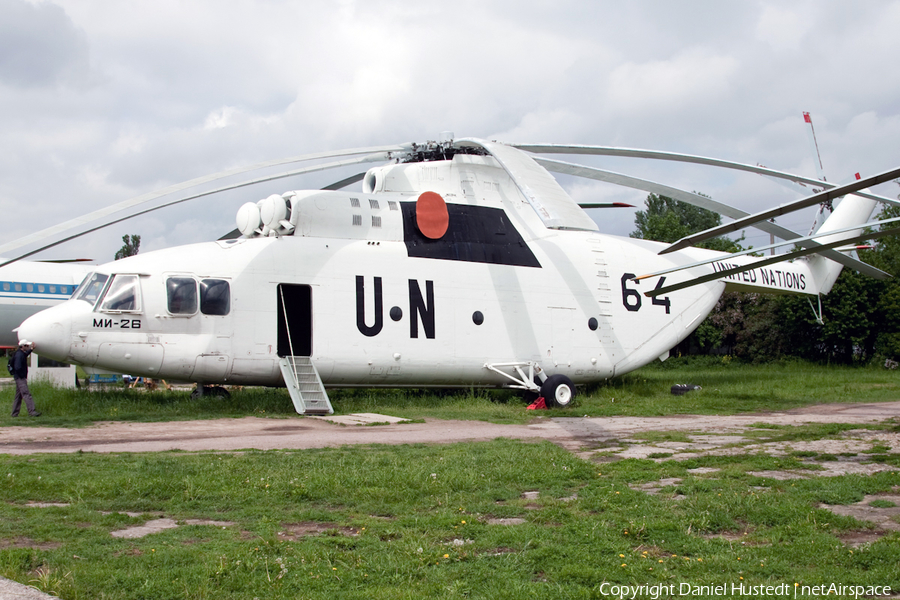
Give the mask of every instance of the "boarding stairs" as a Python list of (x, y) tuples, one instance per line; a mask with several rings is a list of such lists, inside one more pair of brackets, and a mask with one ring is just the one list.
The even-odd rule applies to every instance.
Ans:
[(321, 379), (310, 357), (306, 356), (283, 356), (279, 362), (284, 381), (289, 391), (297, 413), (311, 415), (333, 414), (333, 409)]

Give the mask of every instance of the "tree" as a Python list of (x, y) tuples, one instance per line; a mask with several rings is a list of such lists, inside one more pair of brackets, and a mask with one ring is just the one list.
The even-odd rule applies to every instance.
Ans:
[(126, 234), (122, 238), (124, 243), (123, 247), (118, 251), (116, 252), (114, 260), (117, 260), (138, 254), (140, 246), (141, 236), (132, 234), (130, 236)]
[[(631, 233), (629, 237), (672, 243), (688, 235), (721, 225), (721, 216), (715, 212), (664, 196), (650, 193), (645, 201), (646, 211), (638, 211), (635, 215), (636, 230)], [(739, 240), (734, 241), (724, 237), (713, 238), (697, 245), (700, 247), (728, 252), (734, 252), (742, 249), (739, 242), (743, 240), (743, 235)]]
[[(893, 279), (878, 282), (870, 296), (874, 309), (872, 318), (875, 323), (870, 339), (872, 355), (897, 360), (900, 356), (900, 281), (900, 236), (892, 235), (880, 238), (876, 247), (862, 252), (860, 257), (871, 264), (893, 275)], [(881, 220), (900, 216), (900, 207), (893, 205), (885, 205), (877, 218)]]

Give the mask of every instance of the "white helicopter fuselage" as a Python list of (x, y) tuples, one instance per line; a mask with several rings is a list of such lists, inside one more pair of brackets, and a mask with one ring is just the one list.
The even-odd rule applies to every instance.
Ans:
[[(209, 383), (280, 385), (279, 354), (310, 354), (326, 385), (489, 385), (503, 382), (483, 365), (534, 361), (550, 372), (566, 374), (577, 383), (600, 380), (635, 368), (656, 358), (686, 336), (716, 303), (724, 285), (719, 282), (680, 294), (677, 304), (668, 308), (628, 291), (627, 301), (638, 310), (628, 310), (623, 301), (621, 276), (655, 256), (652, 250), (630, 240), (588, 232), (567, 232), (531, 243), (541, 268), (408, 257), (404, 243), (290, 237), (212, 242), (150, 253), (99, 267), (98, 273), (139, 275), (142, 310), (101, 310), (87, 301), (74, 299), (41, 315), (54, 318), (53, 334), (22, 331), (24, 336), (38, 340), (42, 354), (78, 364), (141, 375)], [(167, 279), (227, 280), (231, 291), (231, 308), (227, 315), (173, 314), (167, 310)], [(279, 299), (285, 288), (289, 285), (288, 314), (298, 330), (291, 333), (297, 348), (285, 350), (285, 331), (279, 339)], [(166, 265), (163, 272), (150, 274), (150, 266)]]
[[(210, 384), (284, 385), (278, 361), (284, 356), (310, 356), (326, 386), (508, 386), (510, 365), (534, 364), (548, 374), (566, 374), (575, 384), (599, 381), (634, 369), (662, 356), (698, 326), (720, 298), (727, 282), (713, 281), (653, 299), (640, 293), (663, 285), (660, 277), (637, 283), (633, 276), (710, 257), (710, 251), (693, 248), (661, 257), (662, 244), (592, 232), (576, 214), (570, 229), (564, 220), (549, 228), (547, 215), (558, 209), (544, 196), (539, 207), (491, 156), (456, 155), (452, 160), (394, 165), (370, 171), (362, 192), (304, 191), (269, 197), (286, 214), (274, 215), (255, 237), (204, 243), (152, 252), (99, 266), (94, 292), (79, 290), (72, 299), (23, 322), (18, 334), (36, 342), (38, 351), (54, 359), (131, 374)], [(749, 272), (730, 284), (776, 291), (814, 293), (816, 275), (805, 260), (763, 273)], [(439, 193), (448, 213), (447, 233), (428, 235), (427, 214), (418, 211), (423, 190)], [(672, 276), (671, 280), (690, 278), (717, 268), (707, 265)]]

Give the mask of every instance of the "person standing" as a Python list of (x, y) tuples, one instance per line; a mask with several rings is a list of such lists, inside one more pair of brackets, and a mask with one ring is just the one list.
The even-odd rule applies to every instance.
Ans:
[(34, 344), (24, 339), (19, 341), (19, 346), (12, 359), (13, 363), (13, 375), (16, 387), (16, 392), (12, 409), (12, 416), (17, 418), (23, 399), (30, 416), (37, 417), (42, 414), (36, 410), (33, 398), (27, 385), (28, 359), (34, 348)]

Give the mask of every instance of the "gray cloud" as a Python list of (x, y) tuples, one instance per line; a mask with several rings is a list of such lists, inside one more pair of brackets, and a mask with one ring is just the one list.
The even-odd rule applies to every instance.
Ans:
[(62, 83), (79, 84), (88, 74), (88, 46), (86, 36), (74, 24), (62, 8), (47, 2), (34, 3), (23, 0), (0, 0), (0, 83), (13, 86), (28, 88), (52, 86)]

